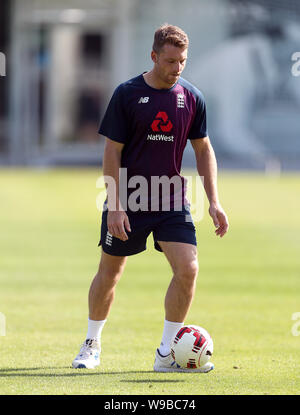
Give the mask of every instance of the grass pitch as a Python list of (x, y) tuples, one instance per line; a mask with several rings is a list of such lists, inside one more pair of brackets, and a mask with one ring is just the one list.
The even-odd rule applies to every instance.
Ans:
[(221, 201), (229, 217), (231, 226), (228, 234), (222, 239), (215, 237), (213, 225), (205, 207), (204, 219), (196, 224), (200, 267), (196, 296), (185, 323), (201, 325), (210, 332), (214, 340), (214, 356), (215, 370), (208, 374), (159, 374), (152, 371), (155, 348), (160, 344), (164, 316), (163, 307), (164, 295), (171, 276), (169, 267), (163, 255), (153, 249), (152, 236), (148, 241), (148, 250), (129, 259), (125, 272), (117, 288), (116, 297), (109, 319), (102, 333), (102, 364), (95, 370), (73, 370), (71, 363), (86, 335), (87, 323), (87, 296), (89, 287), (98, 265), (100, 251), (97, 246), (100, 229), (100, 214), (96, 208), (96, 180), (101, 172), (94, 170), (0, 170), (1, 203), (0, 208), (0, 311), (6, 320), (6, 335), (0, 337), (0, 394), (58, 394), (130, 395), (135, 394), (201, 395), (208, 394), (234, 395), (249, 394), (299, 394), (300, 328), (291, 316), (300, 310), (299, 292), (300, 288), (300, 175), (270, 177), (259, 174), (234, 173), (219, 172), (219, 188)]

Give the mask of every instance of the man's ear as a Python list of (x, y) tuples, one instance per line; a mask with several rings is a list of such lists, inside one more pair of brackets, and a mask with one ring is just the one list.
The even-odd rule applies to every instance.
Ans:
[(151, 54), (151, 58), (155, 65), (157, 63), (158, 59), (158, 54), (152, 50)]

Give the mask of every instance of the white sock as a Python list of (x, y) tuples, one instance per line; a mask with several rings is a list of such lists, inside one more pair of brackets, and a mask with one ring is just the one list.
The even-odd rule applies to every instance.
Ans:
[(165, 356), (171, 353), (171, 342), (174, 338), (176, 334), (179, 330), (184, 324), (185, 323), (175, 322), (171, 322), (167, 320), (164, 321), (164, 326), (161, 344), (160, 343), (159, 351), (162, 356)]
[(99, 343), (101, 338), (101, 333), (104, 326), (107, 320), (105, 319), (106, 320), (97, 321), (88, 319), (88, 331), (86, 337), (86, 339), (96, 339)]

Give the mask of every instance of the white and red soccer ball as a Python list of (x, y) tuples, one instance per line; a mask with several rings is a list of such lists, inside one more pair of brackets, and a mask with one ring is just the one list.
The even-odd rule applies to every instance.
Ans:
[(180, 365), (182, 368), (195, 369), (199, 368), (208, 362), (213, 353), (213, 340), (207, 331), (202, 327), (194, 325), (186, 325), (179, 330), (176, 335), (171, 346), (171, 354), (176, 363)]

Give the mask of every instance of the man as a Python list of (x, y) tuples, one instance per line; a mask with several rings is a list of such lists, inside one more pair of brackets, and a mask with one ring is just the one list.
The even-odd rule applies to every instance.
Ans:
[[(223, 237), (228, 229), (227, 217), (219, 202), (217, 188), (217, 168), (215, 156), (207, 134), (206, 125), (205, 103), (200, 91), (180, 77), (187, 61), (188, 37), (180, 28), (166, 24), (156, 30), (151, 57), (154, 65), (152, 70), (122, 84), (115, 91), (98, 132), (106, 137), (102, 172), (107, 179), (107, 199), (102, 218), (101, 237), (102, 253), (98, 271), (91, 285), (89, 293), (89, 316), (87, 337), (78, 355), (73, 362), (73, 368), (93, 368), (99, 365), (101, 332), (108, 316), (114, 297), (115, 287), (123, 272), (127, 257), (145, 250), (147, 238), (152, 231), (156, 249), (164, 253), (173, 271), (173, 276), (165, 297), (165, 319), (161, 345), (156, 351), (154, 370), (160, 372), (189, 371), (209, 372), (214, 366), (209, 362), (199, 369), (184, 369), (175, 364), (170, 354), (171, 340), (183, 325), (194, 294), (198, 267), (195, 228), (192, 222), (184, 192), (185, 188), (184, 179), (180, 176), (181, 160), (186, 143), (189, 138), (195, 151), (198, 173), (204, 177), (204, 187), (210, 204), (209, 212), (216, 227), (216, 235)], [(153, 178), (162, 176), (176, 179), (167, 199), (163, 194), (153, 195), (154, 183)], [(146, 190), (139, 190), (136, 198), (132, 185), (138, 177)], [(127, 196), (121, 194), (126, 186)]]

